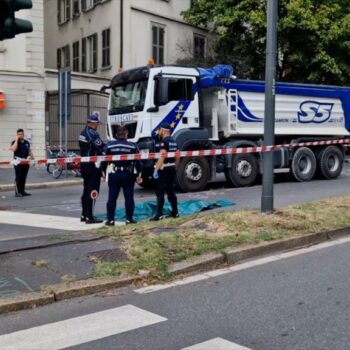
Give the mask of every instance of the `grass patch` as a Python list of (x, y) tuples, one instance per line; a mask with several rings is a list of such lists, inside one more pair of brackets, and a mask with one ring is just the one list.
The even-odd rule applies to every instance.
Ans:
[(30, 263), (33, 265), (37, 267), (48, 267), (49, 264), (48, 261), (47, 261), (43, 259), (38, 259), (34, 260)]
[(61, 277), (62, 281), (65, 282), (73, 282), (77, 280), (77, 277), (75, 275), (71, 274), (67, 274), (62, 276)]
[(51, 235), (46, 238), (48, 242), (63, 241), (72, 240), (73, 237), (72, 234), (65, 234), (61, 235)]
[(108, 276), (121, 276), (131, 274), (142, 274), (147, 275), (148, 280), (165, 280), (169, 278), (168, 268), (170, 264), (210, 252), (221, 252), (225, 256), (224, 249), (249, 244), (257, 244), (263, 241), (269, 241), (287, 237), (297, 236), (339, 229), (349, 226), (350, 218), (350, 196), (329, 199), (317, 202), (291, 206), (277, 210), (270, 215), (262, 214), (256, 210), (248, 210), (217, 213), (213, 213), (203, 216), (182, 217), (178, 219), (168, 219), (158, 222), (143, 222), (136, 225), (118, 226), (110, 228), (105, 227), (95, 231), (96, 234), (108, 235), (114, 239), (122, 242), (130, 260), (119, 262), (97, 262), (93, 275), (97, 277)]

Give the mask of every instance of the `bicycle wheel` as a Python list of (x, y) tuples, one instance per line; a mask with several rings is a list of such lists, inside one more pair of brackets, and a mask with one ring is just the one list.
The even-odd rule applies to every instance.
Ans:
[(48, 173), (51, 174), (52, 174), (54, 166), (56, 165), (52, 163), (51, 164), (47, 164), (46, 168)]
[(58, 179), (60, 177), (62, 173), (65, 168), (65, 166), (53, 164), (52, 174), (53, 178)]

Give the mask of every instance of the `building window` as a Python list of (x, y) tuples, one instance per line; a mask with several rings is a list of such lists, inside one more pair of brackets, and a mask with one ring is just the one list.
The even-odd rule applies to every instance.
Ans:
[(73, 18), (76, 17), (78, 17), (80, 15), (80, 11), (79, 2), (81, 0), (73, 0)]
[(199, 36), (201, 35), (194, 34), (194, 39), (193, 46), (194, 50), (193, 54), (195, 58), (205, 58), (205, 54), (206, 38), (203, 36)]
[(107, 29), (102, 31), (102, 67), (106, 67), (110, 66), (110, 29)]
[(164, 48), (165, 30), (163, 26), (156, 25), (152, 25), (152, 57), (158, 65), (159, 64), (164, 64)]
[(75, 42), (74, 42), (72, 46), (73, 46), (73, 71), (79, 72), (79, 41)]
[(70, 49), (69, 45), (64, 46), (64, 47), (57, 49), (57, 69), (68, 67), (70, 67)]
[(58, 7), (57, 12), (58, 23), (61, 24), (67, 22), (70, 18), (70, 0), (57, 0)]
[(82, 72), (84, 72), (93, 73), (97, 71), (97, 34), (94, 34), (90, 36), (82, 39)]
[(97, 5), (97, 4), (102, 2), (102, 0), (81, 0), (81, 5), (82, 11), (86, 11), (92, 8)]

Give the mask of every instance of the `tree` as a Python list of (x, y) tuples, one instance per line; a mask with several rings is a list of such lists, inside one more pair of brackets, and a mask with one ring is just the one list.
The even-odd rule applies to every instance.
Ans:
[[(278, 41), (278, 80), (328, 84), (338, 84), (343, 85), (350, 84), (350, 25), (349, 0), (279, 0)], [(238, 76), (244, 76), (254, 79), (260, 79), (264, 78), (266, 35), (266, 0), (192, 0), (192, 7), (183, 13), (185, 20), (190, 24), (210, 28), (217, 37), (216, 52), (221, 61), (234, 63)]]

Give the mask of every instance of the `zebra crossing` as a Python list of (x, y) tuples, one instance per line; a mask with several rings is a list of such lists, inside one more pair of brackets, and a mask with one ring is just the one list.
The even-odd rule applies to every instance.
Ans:
[[(132, 305), (128, 304), (123, 306), (65, 320), (34, 327), (27, 329), (16, 331), (12, 333), (0, 335), (0, 349), (5, 350), (56, 350), (84, 344), (89, 342), (96, 341), (130, 331), (168, 321), (167, 318)], [(196, 344), (192, 344), (180, 350), (253, 350), (219, 337), (215, 337)], [(168, 346), (164, 343), (164, 350)], [(132, 349), (132, 343), (129, 348)]]

